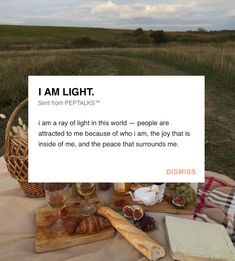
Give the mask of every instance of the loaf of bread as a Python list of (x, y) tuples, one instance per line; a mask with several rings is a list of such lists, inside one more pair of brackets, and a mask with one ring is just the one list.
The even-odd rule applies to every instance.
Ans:
[(124, 237), (139, 251), (150, 260), (156, 260), (164, 256), (165, 256), (165, 249), (154, 240), (150, 238), (147, 234), (128, 222), (124, 217), (120, 215), (115, 211), (107, 207), (100, 207), (97, 212), (106, 218), (107, 218), (115, 229), (121, 233), (123, 237)]

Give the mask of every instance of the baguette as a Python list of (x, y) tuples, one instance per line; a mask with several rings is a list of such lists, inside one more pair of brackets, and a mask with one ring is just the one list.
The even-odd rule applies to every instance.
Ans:
[(165, 249), (154, 240), (152, 239), (144, 232), (128, 222), (126, 219), (115, 211), (107, 207), (100, 207), (97, 212), (106, 218), (107, 218), (115, 229), (120, 232), (120, 234), (124, 237), (140, 252), (150, 260), (153, 261), (165, 256)]

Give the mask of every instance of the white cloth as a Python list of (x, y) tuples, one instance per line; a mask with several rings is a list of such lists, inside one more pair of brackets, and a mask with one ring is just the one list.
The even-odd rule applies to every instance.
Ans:
[[(46, 205), (45, 198), (39, 199), (32, 199), (26, 197), (16, 181), (11, 177), (6, 168), (4, 159), (1, 156), (0, 161), (0, 260), (35, 261), (47, 260), (54, 261), (64, 260), (69, 261), (122, 261), (144, 261), (148, 260), (144, 257), (136, 250), (117, 232), (114, 238), (69, 248), (46, 253), (37, 254), (34, 252), (35, 236), (35, 210)], [(167, 256), (160, 260), (165, 261), (173, 260), (169, 256), (166, 236), (163, 224), (165, 214), (157, 213), (150, 213), (156, 220), (158, 227), (158, 229), (148, 234), (152, 237), (157, 240), (158, 243), (165, 247)], [(107, 203), (109, 203), (110, 195), (110, 191), (101, 193)]]

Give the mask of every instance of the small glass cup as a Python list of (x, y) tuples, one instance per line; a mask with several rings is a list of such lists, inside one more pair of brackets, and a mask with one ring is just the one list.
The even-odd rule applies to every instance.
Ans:
[(94, 204), (89, 203), (89, 196), (93, 194), (96, 188), (95, 185), (95, 183), (76, 183), (76, 186), (79, 194), (81, 194), (85, 199), (85, 203), (82, 208), (82, 215), (85, 216), (89, 216), (95, 213), (96, 212), (96, 208)]
[(44, 184), (46, 200), (47, 200), (48, 204), (51, 208), (56, 210), (59, 213), (55, 222), (51, 224), (52, 229), (56, 231), (60, 231), (62, 229), (61, 212), (61, 208), (65, 205), (67, 198), (68, 194), (69, 184), (67, 183), (48, 183)]

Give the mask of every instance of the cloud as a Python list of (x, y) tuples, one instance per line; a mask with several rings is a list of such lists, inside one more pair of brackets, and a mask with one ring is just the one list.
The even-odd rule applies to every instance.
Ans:
[[(235, 9), (233, 9), (229, 10), (226, 14), (226, 16), (231, 17), (235, 17)], [(234, 26), (235, 24), (235, 18), (234, 20)]]
[(114, 12), (119, 12), (120, 8), (120, 6), (114, 3), (110, 0), (109, 1), (102, 3), (101, 3), (97, 5), (93, 8), (92, 7), (91, 14), (95, 15), (93, 14), (100, 14)]
[(113, 2), (110, 0), (99, 4), (92, 8), (91, 13), (91, 14), (104, 17), (109, 16), (110, 14), (118, 16), (121, 19), (132, 19), (140, 17), (150, 17), (154, 18), (159, 17), (165, 17), (169, 15), (173, 15), (176, 16), (188, 11), (192, 10), (196, 5), (194, 2), (186, 4), (163, 4), (165, 3), (157, 4), (145, 4), (141, 3), (127, 4), (122, 4), (118, 5)]
[(0, 1), (0, 23), (17, 24), (48, 25), (83, 26), (96, 27), (136, 28), (141, 27), (148, 29), (153, 29), (161, 27), (162, 29), (169, 30), (175, 29), (180, 30), (194, 29), (205, 24), (208, 29), (235, 29), (235, 1), (231, 0), (152, 0), (62, 0), (55, 1), (50, 0), (19, 0)]

